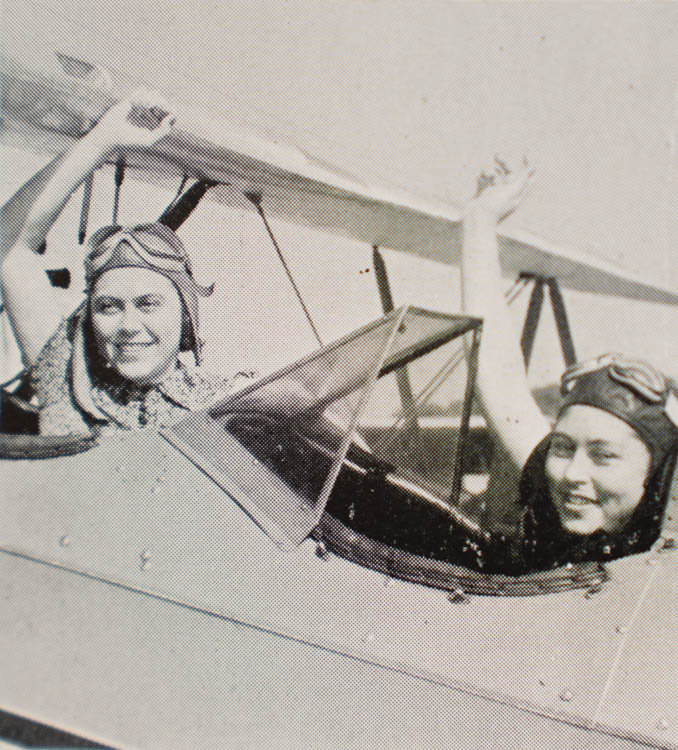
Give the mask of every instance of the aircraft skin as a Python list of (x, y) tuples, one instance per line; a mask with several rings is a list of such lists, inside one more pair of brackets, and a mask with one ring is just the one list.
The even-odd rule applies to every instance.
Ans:
[(678, 736), (675, 718), (677, 553), (675, 547), (609, 563), (609, 578), (595, 594), (579, 590), (526, 597), (472, 597), (452, 602), (445, 591), (393, 579), (319, 550), (310, 538), (294, 550), (282, 550), (208, 477), (157, 433), (145, 431), (108, 438), (81, 454), (59, 458), (1, 461), (5, 496), (0, 513), (2, 582), (0, 704), (4, 709), (118, 747), (458, 747), (547, 748), (675, 747)]
[[(3, 605), (0, 609), (0, 708), (117, 747), (381, 747), (585, 748), (678, 747), (675, 707), (678, 615), (675, 605), (676, 546), (608, 563), (609, 578), (596, 593), (577, 590), (526, 597), (468, 597), (393, 579), (330, 554), (310, 538), (293, 551), (279, 548), (227, 494), (160, 435), (148, 431), (112, 437), (78, 455), (36, 460), (1, 460), (4, 501), (0, 506), (0, 558)], [(455, 209), (361, 183), (291, 149), (225, 130), (220, 124), (180, 118), (177, 133), (142, 159), (150, 180), (169, 184), (184, 172), (228, 182), (208, 195), (231, 205), (248, 205), (241, 191), (261, 191), (264, 210), (366, 241), (455, 263), (459, 255), (459, 215)], [(50, 72), (40, 78), (3, 60), (3, 140), (8, 144), (56, 149), (87, 130), (114, 97), (110, 90)], [(676, 304), (675, 291), (648, 285), (614, 267), (522, 236), (502, 239), (505, 271), (554, 275), (571, 288)], [(29, 98), (24, 87), (40, 81), (40, 97)]]

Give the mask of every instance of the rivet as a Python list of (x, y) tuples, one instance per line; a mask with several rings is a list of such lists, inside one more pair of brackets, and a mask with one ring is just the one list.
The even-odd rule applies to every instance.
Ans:
[(564, 690), (564, 691), (560, 693), (560, 699), (565, 702), (569, 702), (572, 700), (573, 696), (572, 692), (568, 690)]
[(661, 730), (666, 730), (669, 728), (670, 724), (668, 720), (664, 719), (661, 719), (657, 724), (657, 728)]
[(326, 561), (329, 557), (329, 553), (326, 546), (324, 542), (319, 541), (316, 546), (315, 553), (318, 558)]
[(451, 603), (460, 604), (466, 604), (470, 602), (470, 598), (466, 594), (463, 589), (457, 588), (452, 591), (450, 591), (447, 598)]
[(590, 585), (585, 594), (585, 599), (590, 599), (594, 595), (602, 590), (602, 582), (594, 581)]
[(71, 542), (71, 538), (67, 535), (65, 535), (60, 538), (59, 543), (62, 547), (66, 547), (70, 546)]
[(619, 625), (615, 627), (615, 631), (618, 633), (623, 634), (627, 632), (627, 627), (622, 625)]

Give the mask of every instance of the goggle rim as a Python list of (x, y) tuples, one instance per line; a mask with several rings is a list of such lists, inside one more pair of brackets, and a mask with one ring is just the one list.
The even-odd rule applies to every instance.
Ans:
[(615, 381), (624, 385), (637, 395), (652, 403), (661, 403), (666, 401), (668, 390), (667, 380), (664, 376), (647, 363), (631, 359), (617, 353), (608, 353), (598, 357), (573, 365), (566, 370), (561, 379), (561, 393), (564, 397), (573, 389), (576, 382), (580, 377), (608, 367), (609, 376)]
[[(192, 271), (189, 256), (179, 248), (174, 248), (155, 234), (149, 231), (143, 232), (150, 238), (156, 239), (163, 243), (163, 251), (141, 241), (137, 235), (145, 230), (131, 230), (124, 227), (106, 227), (93, 234), (91, 240), (92, 247), (86, 259), (87, 265), (93, 265), (91, 261), (98, 261), (97, 265), (103, 265), (120, 245), (126, 242), (138, 254), (151, 265), (157, 265), (162, 267), (166, 270), (185, 270), (192, 278)], [(97, 238), (99, 231), (104, 235), (101, 239)], [(108, 256), (105, 260), (101, 263), (103, 256)], [(166, 250), (175, 251), (175, 253), (170, 253)]]

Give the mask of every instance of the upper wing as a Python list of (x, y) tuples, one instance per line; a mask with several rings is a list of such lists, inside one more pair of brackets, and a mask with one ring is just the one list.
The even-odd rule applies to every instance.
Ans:
[[(461, 247), (461, 213), (459, 207), (392, 188), (367, 183), (303, 152), (293, 145), (278, 143), (233, 126), (225, 119), (180, 110), (176, 129), (152, 150), (129, 158), (130, 165), (142, 168), (144, 178), (159, 182), (180, 173), (207, 178), (221, 183), (209, 192), (210, 198), (233, 206), (249, 205), (244, 193), (260, 195), (263, 210), (296, 223), (317, 227), (379, 246), (405, 251), (443, 263), (459, 263)], [(37, 73), (4, 56), (0, 62), (2, 94), (2, 142), (29, 150), (59, 151), (69, 139), (83, 135), (115, 99), (115, 84), (105, 70), (60, 54), (61, 72)], [(678, 304), (678, 290), (651, 284), (606, 261), (541, 239), (521, 231), (500, 237), (502, 266), (507, 275), (531, 274), (558, 278), (561, 284), (570, 289), (668, 304)]]

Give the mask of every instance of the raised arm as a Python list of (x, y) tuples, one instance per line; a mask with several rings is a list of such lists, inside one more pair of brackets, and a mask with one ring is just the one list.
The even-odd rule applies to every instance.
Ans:
[(484, 318), (483, 334), (479, 355), (477, 390), (482, 410), (491, 432), (499, 441), (517, 467), (522, 467), (536, 445), (549, 432), (550, 426), (531, 395), (519, 344), (519, 339), (506, 304), (498, 256), (497, 225), (518, 206), (527, 192), (532, 174), (526, 164), (512, 174), (498, 159), (494, 175), (481, 177), (477, 196), (467, 206), (464, 218), (464, 235), (461, 270), (462, 276), (462, 295), (464, 312)]
[(89, 174), (97, 168), (118, 149), (149, 146), (169, 132), (172, 123), (165, 102), (156, 94), (139, 90), (133, 96), (114, 105), (90, 132), (39, 172), (18, 190), (0, 210), (3, 232), (0, 247), (2, 294), (4, 303), (25, 364), (29, 366), (34, 362), (46, 341), (60, 322), (61, 315), (56, 292), (46, 276), (44, 258), (39, 254), (44, 246), (47, 234), (73, 192)]

